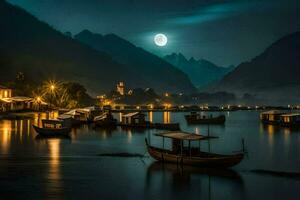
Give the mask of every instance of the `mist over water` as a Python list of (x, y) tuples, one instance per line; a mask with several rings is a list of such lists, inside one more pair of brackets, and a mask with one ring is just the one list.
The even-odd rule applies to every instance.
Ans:
[[(114, 130), (95, 129), (91, 126), (86, 125), (73, 130), (70, 139), (51, 138), (52, 139), (39, 138), (30, 125), (39, 123), (37, 114), (33, 120), (20, 120), (16, 121), (0, 120), (0, 194), (3, 199), (13, 198), (32, 199), (52, 197), (58, 199), (70, 198), (75, 199), (85, 198), (100, 199), (205, 199), (282, 199), (288, 197), (297, 197), (300, 186), (300, 180), (291, 178), (257, 174), (249, 171), (255, 169), (262, 169), (282, 171), (300, 171), (300, 130), (280, 129), (273, 126), (262, 126), (259, 121), (259, 111), (237, 111), (235, 112), (226, 112), (227, 121), (224, 126), (209, 126), (210, 134), (220, 138), (210, 141), (211, 151), (219, 153), (230, 153), (241, 149), (241, 139), (244, 138), (249, 155), (242, 163), (230, 170), (217, 171), (213, 170), (207, 171), (191, 167), (179, 168), (175, 165), (167, 164), (163, 165), (148, 157), (142, 159), (135, 158), (102, 157), (96, 156), (101, 153), (118, 153), (123, 152), (145, 154), (146, 150), (143, 138), (150, 136), (152, 145), (162, 147), (162, 140), (153, 135), (158, 130), (135, 130), (118, 128)], [(180, 122), (183, 131), (207, 134), (208, 127), (204, 125), (188, 126), (184, 119), (184, 113), (156, 112), (158, 113), (147, 113), (149, 120), (155, 122)], [(208, 150), (208, 142), (204, 141), (200, 143), (202, 150)], [(119, 119), (120, 113), (114, 116)], [(171, 144), (167, 141), (166, 146)]]

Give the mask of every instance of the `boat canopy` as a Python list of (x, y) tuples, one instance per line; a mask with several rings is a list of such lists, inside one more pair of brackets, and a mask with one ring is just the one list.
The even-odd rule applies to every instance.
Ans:
[(145, 114), (138, 112), (134, 112), (132, 113), (124, 114), (123, 117), (133, 117), (139, 115), (145, 115)]
[(99, 120), (103, 120), (107, 118), (107, 113), (104, 113), (100, 115), (95, 117), (94, 120), (97, 120), (95, 121)]
[(205, 140), (217, 138), (218, 137), (212, 136), (206, 136), (198, 134), (185, 132), (167, 132), (163, 133), (159, 133), (155, 134), (157, 136), (169, 138), (173, 139), (182, 140), (196, 141), (197, 140)]

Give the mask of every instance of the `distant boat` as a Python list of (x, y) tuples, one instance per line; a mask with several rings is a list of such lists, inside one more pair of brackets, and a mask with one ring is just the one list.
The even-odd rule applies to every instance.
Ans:
[(32, 125), (35, 130), (39, 135), (44, 136), (48, 136), (46, 137), (53, 136), (68, 136), (71, 131), (71, 127), (69, 126), (65, 126), (64, 121), (60, 120), (42, 120), (42, 127), (37, 127), (39, 126)]
[(210, 116), (202, 116), (198, 113), (196, 112), (192, 112), (188, 115), (185, 115), (185, 118), (188, 124), (224, 124), (226, 120), (226, 119), (225, 115), (220, 115), (216, 117)]
[[(200, 151), (200, 145), (199, 148), (191, 147), (191, 142), (194, 141), (208, 140), (217, 137), (205, 136), (191, 133), (181, 132), (168, 132), (164, 133), (156, 134), (156, 135), (164, 138), (168, 138), (172, 139), (172, 150), (161, 148), (154, 147), (149, 144), (147, 139), (145, 139), (146, 144), (149, 155), (158, 161), (164, 162), (175, 163), (179, 165), (188, 165), (200, 167), (223, 168), (228, 168), (234, 166), (238, 164), (243, 160), (244, 156), (244, 150), (232, 155), (224, 155), (207, 152)], [(188, 141), (189, 144), (187, 148), (184, 145), (184, 141)], [(164, 139), (163, 141), (163, 147), (164, 145)]]
[(101, 114), (103, 115), (97, 116), (94, 118), (94, 122), (97, 127), (115, 127), (117, 124), (117, 120), (113, 118), (113, 114), (112, 116), (111, 112), (104, 112), (106, 113)]

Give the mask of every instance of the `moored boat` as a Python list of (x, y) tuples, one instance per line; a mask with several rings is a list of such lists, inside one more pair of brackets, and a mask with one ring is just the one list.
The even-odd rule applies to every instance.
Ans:
[(176, 130), (180, 130), (180, 126), (179, 123), (151, 123), (153, 122), (146, 121), (145, 117), (146, 115), (140, 112), (136, 112), (132, 113), (129, 113), (122, 116), (122, 120), (121, 121), (118, 125), (122, 127), (130, 128), (149, 129), (160, 129), (171, 130), (175, 131)]
[(225, 115), (213, 116), (203, 116), (200, 114), (196, 112), (192, 112), (188, 115), (185, 115), (185, 118), (188, 124), (224, 124), (226, 120), (226, 119)]
[(42, 127), (37, 127), (39, 126), (32, 125), (35, 130), (39, 135), (44, 136), (49, 136), (47, 137), (56, 136), (68, 136), (71, 130), (71, 127), (64, 124), (64, 121), (60, 120), (42, 120)]
[[(243, 160), (244, 156), (244, 151), (241, 151), (235, 154), (229, 155), (224, 155), (207, 152), (200, 151), (200, 144), (199, 148), (191, 147), (191, 142), (194, 141), (209, 140), (217, 137), (205, 136), (191, 133), (181, 132), (169, 132), (165, 133), (155, 134), (158, 136), (163, 137), (163, 142), (164, 138), (168, 138), (172, 139), (172, 149), (170, 150), (164, 148), (158, 148), (150, 145), (146, 138), (146, 144), (148, 152), (154, 159), (158, 161), (165, 162), (174, 163), (182, 165), (190, 165), (200, 167), (225, 168), (229, 168), (238, 164)], [(187, 148), (184, 145), (184, 141), (188, 141), (189, 144)], [(162, 145), (164, 146), (164, 141)]]

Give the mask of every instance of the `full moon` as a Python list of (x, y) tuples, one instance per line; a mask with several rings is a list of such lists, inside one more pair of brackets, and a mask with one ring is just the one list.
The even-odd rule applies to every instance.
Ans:
[(159, 33), (161, 34), (156, 34), (154, 38), (154, 41), (157, 46), (165, 46), (167, 44), (168, 40), (166, 36), (166, 35)]

